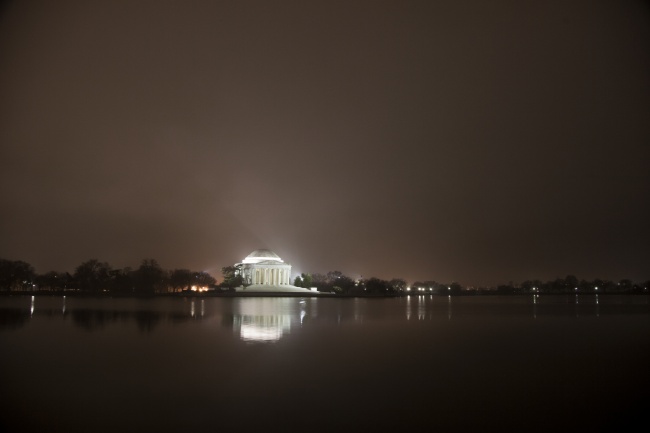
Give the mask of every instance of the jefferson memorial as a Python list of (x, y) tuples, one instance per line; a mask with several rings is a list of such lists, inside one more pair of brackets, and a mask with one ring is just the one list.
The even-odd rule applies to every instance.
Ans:
[(241, 263), (236, 264), (240, 271), (243, 281), (243, 286), (237, 288), (237, 291), (248, 292), (311, 292), (311, 290), (294, 286), (291, 283), (291, 265), (285, 262), (275, 253), (267, 249), (258, 249), (249, 254)]

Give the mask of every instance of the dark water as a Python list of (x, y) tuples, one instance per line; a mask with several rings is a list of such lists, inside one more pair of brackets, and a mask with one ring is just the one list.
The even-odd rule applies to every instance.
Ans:
[(270, 431), (636, 431), (650, 431), (647, 414), (650, 408), (650, 299), (646, 296), (599, 296), (516, 297), (413, 297), (396, 299), (259, 298), (110, 299), (43, 297), (0, 297), (0, 432)]

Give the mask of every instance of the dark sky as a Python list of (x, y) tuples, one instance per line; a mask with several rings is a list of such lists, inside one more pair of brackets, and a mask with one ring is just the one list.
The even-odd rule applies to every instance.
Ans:
[(645, 1), (310, 1), (42, 1), (12, 2), (2, 8), (0, 26), (0, 257), (30, 262), (39, 272), (72, 270), (83, 261), (95, 257), (116, 267), (137, 266), (142, 258), (156, 258), (164, 268), (186, 267), (219, 275), (219, 268), (238, 261), (256, 248), (272, 248), (299, 272), (339, 270), (351, 276), (457, 281), (469, 285), (553, 278), (571, 273), (583, 278), (650, 279), (650, 9)]

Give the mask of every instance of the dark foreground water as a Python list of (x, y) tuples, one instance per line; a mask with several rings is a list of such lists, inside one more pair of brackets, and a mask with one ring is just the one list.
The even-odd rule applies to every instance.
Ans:
[(14, 432), (317, 431), (630, 431), (649, 431), (650, 391), (650, 300), (648, 296), (582, 296), (534, 297), (442, 297), (416, 296), (394, 299), (263, 298), (110, 299), (15, 296), (0, 298), (0, 431)]

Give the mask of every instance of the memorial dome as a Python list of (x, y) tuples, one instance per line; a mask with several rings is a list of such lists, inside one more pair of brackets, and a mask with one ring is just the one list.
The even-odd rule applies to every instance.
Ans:
[(272, 261), (282, 263), (283, 261), (279, 256), (270, 250), (266, 249), (258, 249), (249, 254), (243, 261), (242, 263), (247, 264), (253, 264), (263, 262)]

